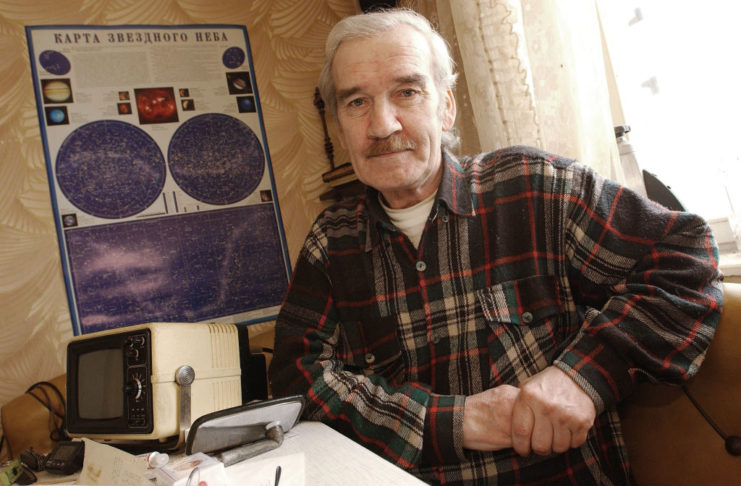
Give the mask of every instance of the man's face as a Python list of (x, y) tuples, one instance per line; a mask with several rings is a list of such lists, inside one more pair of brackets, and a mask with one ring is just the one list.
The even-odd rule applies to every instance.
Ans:
[(407, 207), (421, 201), (437, 190), (441, 173), (441, 134), (452, 126), (455, 115), (455, 104), (450, 90), (441, 96), (434, 83), (429, 45), (423, 35), (411, 27), (403, 26), (369, 38), (359, 38), (343, 42), (338, 49), (332, 67), (332, 74), (337, 90), (337, 113), (340, 143), (349, 153), (353, 167), (360, 181), (379, 190), (390, 206), (396, 208)]

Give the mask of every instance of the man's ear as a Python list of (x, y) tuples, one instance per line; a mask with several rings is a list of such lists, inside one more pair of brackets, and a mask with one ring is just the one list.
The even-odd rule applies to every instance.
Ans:
[(452, 90), (448, 89), (444, 94), (443, 99), (440, 101), (446, 104), (445, 105), (442, 115), (442, 127), (444, 131), (450, 130), (453, 126), (456, 118), (457, 110), (455, 99)]

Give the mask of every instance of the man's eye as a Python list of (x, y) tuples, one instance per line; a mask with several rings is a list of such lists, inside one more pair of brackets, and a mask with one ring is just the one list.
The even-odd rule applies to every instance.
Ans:
[(401, 90), (401, 96), (405, 97), (409, 97), (414, 96), (417, 92), (417, 90), (410, 88), (405, 89)]
[(353, 99), (347, 104), (351, 107), (360, 107), (363, 105), (364, 101), (362, 98), (357, 98)]

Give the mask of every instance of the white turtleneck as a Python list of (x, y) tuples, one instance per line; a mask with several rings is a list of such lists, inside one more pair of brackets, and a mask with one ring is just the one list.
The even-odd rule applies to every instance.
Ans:
[(386, 205), (380, 193), (379, 194), (379, 200), (382, 207), (389, 217), (392, 223), (409, 238), (415, 248), (418, 248), (426, 220), (430, 213), (435, 200), (436, 193), (434, 191), (428, 198), (413, 206), (401, 209), (392, 209)]

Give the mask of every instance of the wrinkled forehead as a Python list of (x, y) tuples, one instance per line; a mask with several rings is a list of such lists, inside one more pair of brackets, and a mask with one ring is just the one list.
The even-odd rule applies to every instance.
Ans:
[(384, 74), (392, 74), (396, 76), (412, 76), (428, 78), (432, 79), (432, 67), (431, 50), (428, 42), (424, 35), (410, 26), (398, 26), (371, 36), (357, 37), (345, 40), (338, 46), (332, 66), (332, 77), (338, 89), (348, 77), (359, 77)]

